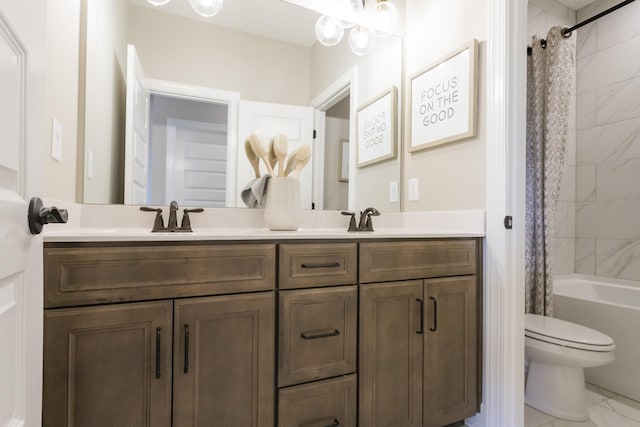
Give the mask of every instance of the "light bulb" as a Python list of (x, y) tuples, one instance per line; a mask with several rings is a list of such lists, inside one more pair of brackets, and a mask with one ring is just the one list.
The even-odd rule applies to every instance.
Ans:
[(204, 17), (211, 17), (217, 14), (221, 9), (223, 5), (223, 0), (189, 0), (189, 2), (196, 13)]
[(349, 37), (349, 45), (353, 53), (357, 55), (365, 55), (370, 53), (374, 48), (376, 39), (374, 34), (368, 28), (361, 26), (355, 26), (351, 31)]
[(374, 18), (374, 26), (377, 30), (381, 32), (390, 33), (396, 26), (398, 22), (398, 12), (396, 6), (388, 0), (377, 0), (376, 8), (376, 12)]
[(316, 22), (315, 31), (318, 41), (325, 46), (335, 46), (342, 40), (344, 33), (344, 28), (340, 24), (337, 19), (323, 14)]
[(147, 0), (147, 2), (155, 6), (161, 6), (166, 4), (171, 0)]

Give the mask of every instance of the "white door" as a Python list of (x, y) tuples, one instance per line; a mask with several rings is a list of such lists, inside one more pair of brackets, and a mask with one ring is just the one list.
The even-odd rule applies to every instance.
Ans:
[(0, 168), (0, 426), (37, 426), (41, 425), (43, 310), (42, 268), (42, 237), (30, 235), (26, 219), (28, 200), (33, 196), (38, 196), (40, 191), (44, 126), (45, 18), (45, 0), (0, 0), (0, 128), (3, 135), (0, 139)]
[(143, 205), (147, 202), (149, 119), (149, 107), (150, 94), (147, 88), (146, 80), (143, 69), (133, 45), (128, 45), (127, 56), (126, 118), (125, 123), (125, 179), (124, 198), (125, 204)]
[[(315, 154), (313, 144), (313, 109), (309, 107), (248, 101), (240, 101), (239, 105), (238, 128), (238, 146), (237, 183), (239, 190), (236, 195), (236, 205), (240, 207), (245, 206), (240, 196), (240, 192), (251, 179), (255, 177), (253, 170), (245, 154), (244, 142), (254, 130), (266, 137), (272, 137), (278, 133), (285, 133), (288, 138), (288, 148), (289, 154), (303, 144), (308, 144), (312, 150), (312, 159)], [(311, 160), (302, 171), (300, 176), (301, 190), (301, 201), (303, 209), (312, 209), (312, 190), (313, 164)], [(261, 162), (261, 173), (266, 173), (265, 165)]]
[(167, 119), (166, 187), (166, 203), (168, 204), (173, 200), (177, 201), (180, 206), (196, 206), (225, 207), (228, 195), (226, 186), (227, 160), (227, 125), (176, 119)]

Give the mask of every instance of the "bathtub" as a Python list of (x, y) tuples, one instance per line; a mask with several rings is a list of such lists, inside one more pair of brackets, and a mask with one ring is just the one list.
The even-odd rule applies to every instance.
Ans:
[(585, 369), (585, 377), (588, 382), (636, 400), (640, 400), (640, 282), (575, 274), (554, 276), (554, 317), (580, 324), (605, 333), (614, 340), (616, 347), (616, 358), (614, 362), (602, 367)]

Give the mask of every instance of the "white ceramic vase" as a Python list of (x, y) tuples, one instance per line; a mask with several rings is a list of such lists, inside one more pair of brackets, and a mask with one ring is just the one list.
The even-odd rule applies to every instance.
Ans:
[(300, 184), (298, 179), (286, 177), (272, 177), (268, 180), (266, 192), (266, 198), (264, 212), (264, 221), (268, 229), (275, 231), (290, 231), (298, 229), (302, 212), (300, 196)]

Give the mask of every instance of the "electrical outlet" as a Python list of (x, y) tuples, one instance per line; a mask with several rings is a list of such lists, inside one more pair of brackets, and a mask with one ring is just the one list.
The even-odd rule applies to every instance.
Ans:
[(62, 151), (62, 134), (63, 128), (61, 123), (54, 117), (52, 120), (51, 146), (51, 157), (61, 163)]
[(391, 181), (389, 184), (389, 202), (392, 203), (398, 203), (399, 201), (399, 192), (398, 181)]
[(416, 178), (410, 178), (408, 181), (408, 200), (411, 201), (418, 201), (419, 199), (419, 180), (416, 176)]

